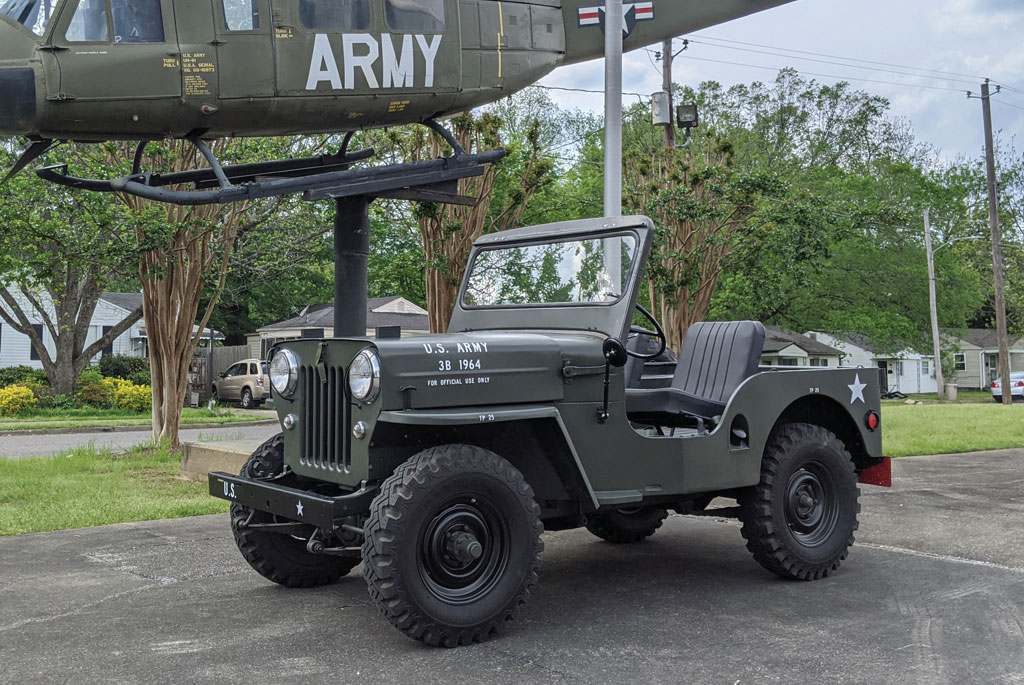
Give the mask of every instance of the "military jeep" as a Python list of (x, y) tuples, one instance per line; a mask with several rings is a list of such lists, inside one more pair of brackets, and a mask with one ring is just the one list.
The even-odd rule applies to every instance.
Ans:
[(535, 226), (483, 236), (474, 245), (447, 334), (389, 339), (296, 340), (280, 343), (271, 353), (272, 393), (283, 431), (256, 450), (238, 475), (210, 473), (211, 494), (231, 501), (231, 528), (240, 551), (255, 571), (282, 585), (305, 587), (332, 583), (362, 563), (364, 579), (379, 610), (400, 632), (430, 645), (454, 646), (489, 639), (503, 629), (526, 602), (539, 576), (542, 531), (583, 527), (609, 543), (637, 543), (654, 534), (670, 511), (700, 515), (715, 498), (733, 498), (738, 504), (708, 511), (740, 517), (748, 549), (763, 567), (784, 578), (813, 580), (835, 571), (846, 557), (857, 525), (859, 481), (886, 484), (889, 464), (881, 455), (878, 370), (759, 367), (765, 328), (753, 321), (700, 323), (690, 327), (674, 370), (649, 364), (666, 346), (659, 322), (637, 302), (654, 227), (644, 216)]

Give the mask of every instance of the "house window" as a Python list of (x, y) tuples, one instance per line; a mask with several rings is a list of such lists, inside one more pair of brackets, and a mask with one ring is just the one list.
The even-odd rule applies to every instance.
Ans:
[(795, 358), (779, 358), (779, 366), (797, 366), (799, 361)]
[(812, 357), (810, 360), (809, 365), (813, 367), (828, 367), (828, 362), (827, 358), (816, 358)]
[(364, 31), (370, 27), (370, 13), (369, 0), (299, 0), (299, 16), (301, 24), (307, 29), (319, 31)]
[(955, 370), (960, 371), (966, 371), (966, 354), (962, 353), (955, 353), (954, 356), (954, 366)]
[[(107, 356), (113, 354), (113, 339), (109, 344), (103, 348), (101, 352), (101, 356)], [(102, 326), (102, 335), (107, 335), (113, 328), (113, 326)]]
[(893, 365), (894, 373), (898, 376), (903, 376), (904, 374), (903, 365), (903, 361), (895, 361)]
[(931, 376), (930, 364), (929, 360), (921, 360), (921, 374), (926, 377)]
[[(43, 324), (33, 324), (32, 327), (39, 338), (44, 341)], [(30, 341), (30, 360), (40, 360), (40, 357), (34, 345), (33, 346)]]
[(444, 0), (386, 0), (385, 4), (387, 23), (390, 28), (396, 31), (407, 31), (429, 33), (440, 33), (445, 27)]

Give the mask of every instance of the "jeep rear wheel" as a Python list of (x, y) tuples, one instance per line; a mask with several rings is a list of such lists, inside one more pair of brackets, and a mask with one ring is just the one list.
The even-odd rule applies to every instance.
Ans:
[(853, 534), (858, 526), (859, 490), (851, 456), (844, 444), (830, 431), (817, 425), (794, 423), (779, 428), (769, 441), (762, 463), (761, 481), (740, 496), (742, 531), (749, 550), (764, 568), (786, 579), (814, 580), (821, 578), (838, 569), (854, 539)]
[(449, 647), (484, 641), (498, 634), (527, 600), (538, 576), (539, 555), (542, 550), (540, 512), (532, 490), (520, 472), (504, 459), (486, 449), (468, 445), (447, 445), (428, 449), (407, 460), (384, 482), (366, 521), (363, 550), (364, 574), (371, 597), (388, 620), (404, 634), (425, 644)]
[[(242, 523), (278, 523), (287, 521), (271, 514), (233, 503), (230, 512), (233, 536), (242, 555), (252, 568), (269, 580), (288, 587), (312, 587), (330, 584), (347, 574), (359, 563), (360, 559), (310, 554), (306, 548), (308, 537), (288, 535), (243, 527)], [(241, 470), (240, 475), (264, 480), (280, 473), (283, 466), (283, 438), (279, 433), (256, 449)]]
[(635, 508), (623, 508), (606, 512), (598, 512), (588, 517), (586, 527), (589, 532), (602, 539), (615, 544), (627, 544), (640, 542), (653, 535), (662, 524), (668, 513), (666, 509), (655, 507), (639, 507)]

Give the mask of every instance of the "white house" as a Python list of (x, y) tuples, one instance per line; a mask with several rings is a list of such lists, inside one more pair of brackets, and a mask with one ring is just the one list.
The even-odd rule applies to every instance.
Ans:
[[(141, 293), (103, 293), (95, 308), (86, 338), (86, 348), (121, 321), (143, 302)], [(28, 336), (15, 330), (8, 324), (0, 319), (0, 367), (24, 365), (42, 369), (42, 364), (31, 344)], [(119, 336), (92, 361), (97, 362), (101, 356), (108, 354), (144, 356), (144, 340), (140, 331), (142, 324), (141, 319)], [(17, 291), (12, 293), (42, 337), (51, 357), (56, 354), (55, 344), (42, 319)], [(43, 306), (50, 305), (49, 299), (41, 299)], [(54, 317), (51, 305), (50, 316)]]
[(827, 344), (801, 334), (775, 326), (765, 326), (765, 336), (760, 364), (764, 366), (798, 366), (821, 367), (839, 367), (840, 352)]
[(877, 367), (885, 370), (886, 387), (881, 392), (896, 391), (906, 394), (932, 393), (937, 391), (934, 364), (934, 356), (919, 353), (911, 349), (907, 349), (895, 354), (882, 353), (878, 352), (870, 339), (861, 334), (834, 335), (819, 331), (809, 331), (805, 334), (841, 351), (840, 367)]

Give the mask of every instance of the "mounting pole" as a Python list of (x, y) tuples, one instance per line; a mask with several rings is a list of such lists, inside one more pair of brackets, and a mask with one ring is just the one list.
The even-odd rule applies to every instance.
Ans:
[(333, 337), (364, 337), (367, 333), (367, 269), (370, 240), (370, 231), (368, 211), (372, 198), (367, 196), (352, 196), (337, 198), (334, 225), (335, 281), (334, 286), (334, 328)]
[[(605, 14), (605, 126), (604, 187), (604, 217), (617, 217), (622, 215), (622, 69), (623, 13), (622, 0), (606, 0)], [(605, 240), (604, 268), (613, 286), (617, 291), (621, 286), (621, 240)]]
[(1002, 403), (1009, 406), (1012, 402), (1012, 390), (1010, 384), (1010, 364), (1004, 289), (1003, 260), (1001, 246), (1001, 232), (999, 227), (998, 204), (997, 197), (989, 85), (988, 79), (981, 86), (981, 97), (983, 110), (986, 157), (987, 188), (989, 212), (989, 221), (992, 245), (994, 291), (999, 355), (998, 362), (1002, 393)]
[(667, 149), (675, 149), (675, 114), (673, 96), (673, 79), (672, 75), (673, 65), (673, 39), (669, 38), (663, 42), (662, 51), (662, 60), (663, 90), (668, 93), (668, 97), (669, 105), (668, 109), (669, 115), (669, 122), (664, 131), (664, 147)]

